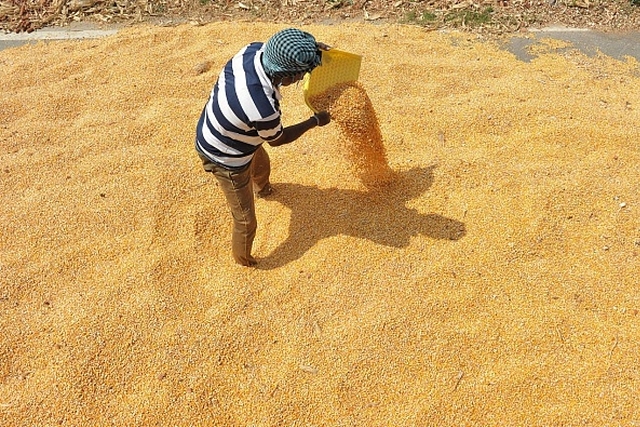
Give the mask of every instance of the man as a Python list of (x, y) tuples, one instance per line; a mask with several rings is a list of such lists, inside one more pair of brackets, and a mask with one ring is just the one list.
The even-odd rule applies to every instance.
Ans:
[(266, 43), (254, 42), (241, 49), (223, 68), (202, 113), (197, 126), (196, 149), (202, 161), (205, 171), (213, 173), (224, 193), (233, 217), (232, 251), (235, 261), (244, 266), (254, 266), (258, 263), (251, 254), (252, 246), (257, 227), (255, 210), (254, 189), (260, 197), (265, 197), (274, 192), (269, 180), (270, 172), (270, 160), (262, 144), (266, 141), (271, 147), (291, 143), (316, 126), (324, 126), (330, 122), (329, 113), (322, 111), (295, 125), (282, 127), (279, 102), (282, 98), (278, 88), (296, 83), (320, 64), (323, 50), (330, 49), (326, 45), (317, 42), (312, 35), (297, 29), (289, 28), (276, 33)]

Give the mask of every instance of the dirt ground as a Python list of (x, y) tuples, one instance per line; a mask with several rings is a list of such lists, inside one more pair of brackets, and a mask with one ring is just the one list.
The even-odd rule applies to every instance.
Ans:
[[(525, 63), (500, 48), (500, 41), (463, 33), (438, 33), (417, 26), (354, 24), (301, 26), (323, 42), (364, 56), (360, 80), (376, 109), (390, 166), (399, 175), (387, 189), (367, 191), (353, 174), (340, 133), (333, 124), (313, 130), (292, 145), (271, 149), (275, 196), (257, 201), (259, 228), (255, 246), (259, 269), (235, 266), (229, 253), (229, 213), (213, 179), (202, 171), (193, 149), (194, 127), (220, 68), (244, 43), (268, 38), (281, 24), (218, 22), (206, 25), (134, 26), (106, 39), (41, 43), (0, 52), (0, 421), (2, 426), (461, 426), (631, 426), (640, 424), (640, 292), (637, 279), (640, 249), (640, 72), (637, 61), (585, 56), (558, 41), (540, 40), (531, 47), (536, 59)], [(284, 90), (283, 111), (286, 124), (309, 117), (299, 86)]]
[(430, 29), (457, 29), (463, 31), (481, 33), (509, 33), (558, 24), (571, 27), (590, 28), (605, 31), (626, 31), (640, 28), (640, 0), (401, 0), (165, 0), (112, 1), (92, 0), (0, 0), (0, 29), (13, 32), (30, 31), (46, 26), (66, 25), (71, 22), (84, 21), (103, 23), (130, 23), (150, 22), (163, 25), (172, 25), (188, 22), (208, 23), (221, 21), (234, 22), (258, 22), (292, 24), (334, 24), (360, 22), (415, 25)]

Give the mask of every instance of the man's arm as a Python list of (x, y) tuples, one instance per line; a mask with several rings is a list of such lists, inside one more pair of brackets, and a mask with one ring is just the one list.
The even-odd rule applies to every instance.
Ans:
[(287, 144), (293, 142), (299, 138), (310, 129), (319, 126), (324, 126), (330, 122), (330, 116), (328, 112), (324, 111), (315, 114), (308, 119), (297, 124), (289, 126), (283, 129), (282, 135), (278, 139), (268, 142), (270, 146), (278, 146)]

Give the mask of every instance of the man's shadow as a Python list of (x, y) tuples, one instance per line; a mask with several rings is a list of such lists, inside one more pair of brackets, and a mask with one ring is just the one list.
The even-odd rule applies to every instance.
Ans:
[(465, 226), (462, 222), (435, 214), (424, 214), (406, 206), (407, 202), (423, 193), (432, 185), (435, 166), (424, 168), (416, 168), (402, 172), (396, 172), (393, 182), (378, 189), (363, 191), (339, 189), (321, 189), (316, 186), (308, 186), (291, 183), (280, 183), (275, 186), (276, 192), (268, 198), (269, 202), (277, 201), (288, 207), (291, 211), (289, 237), (270, 254), (259, 260), (258, 268), (269, 270), (282, 266), (299, 258), (319, 241), (325, 238), (338, 235), (346, 235), (370, 240), (383, 245), (399, 248), (409, 246), (411, 236), (424, 235), (434, 239), (458, 240), (466, 234)]

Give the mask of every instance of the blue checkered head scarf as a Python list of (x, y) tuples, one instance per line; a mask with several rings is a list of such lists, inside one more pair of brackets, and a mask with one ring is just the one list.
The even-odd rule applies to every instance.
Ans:
[(277, 78), (293, 76), (297, 74), (309, 72), (319, 65), (321, 61), (321, 52), (317, 45), (315, 38), (309, 33), (294, 28), (291, 28), (280, 31), (274, 35), (266, 42), (262, 59), (263, 66), (267, 74), (272, 78)]

